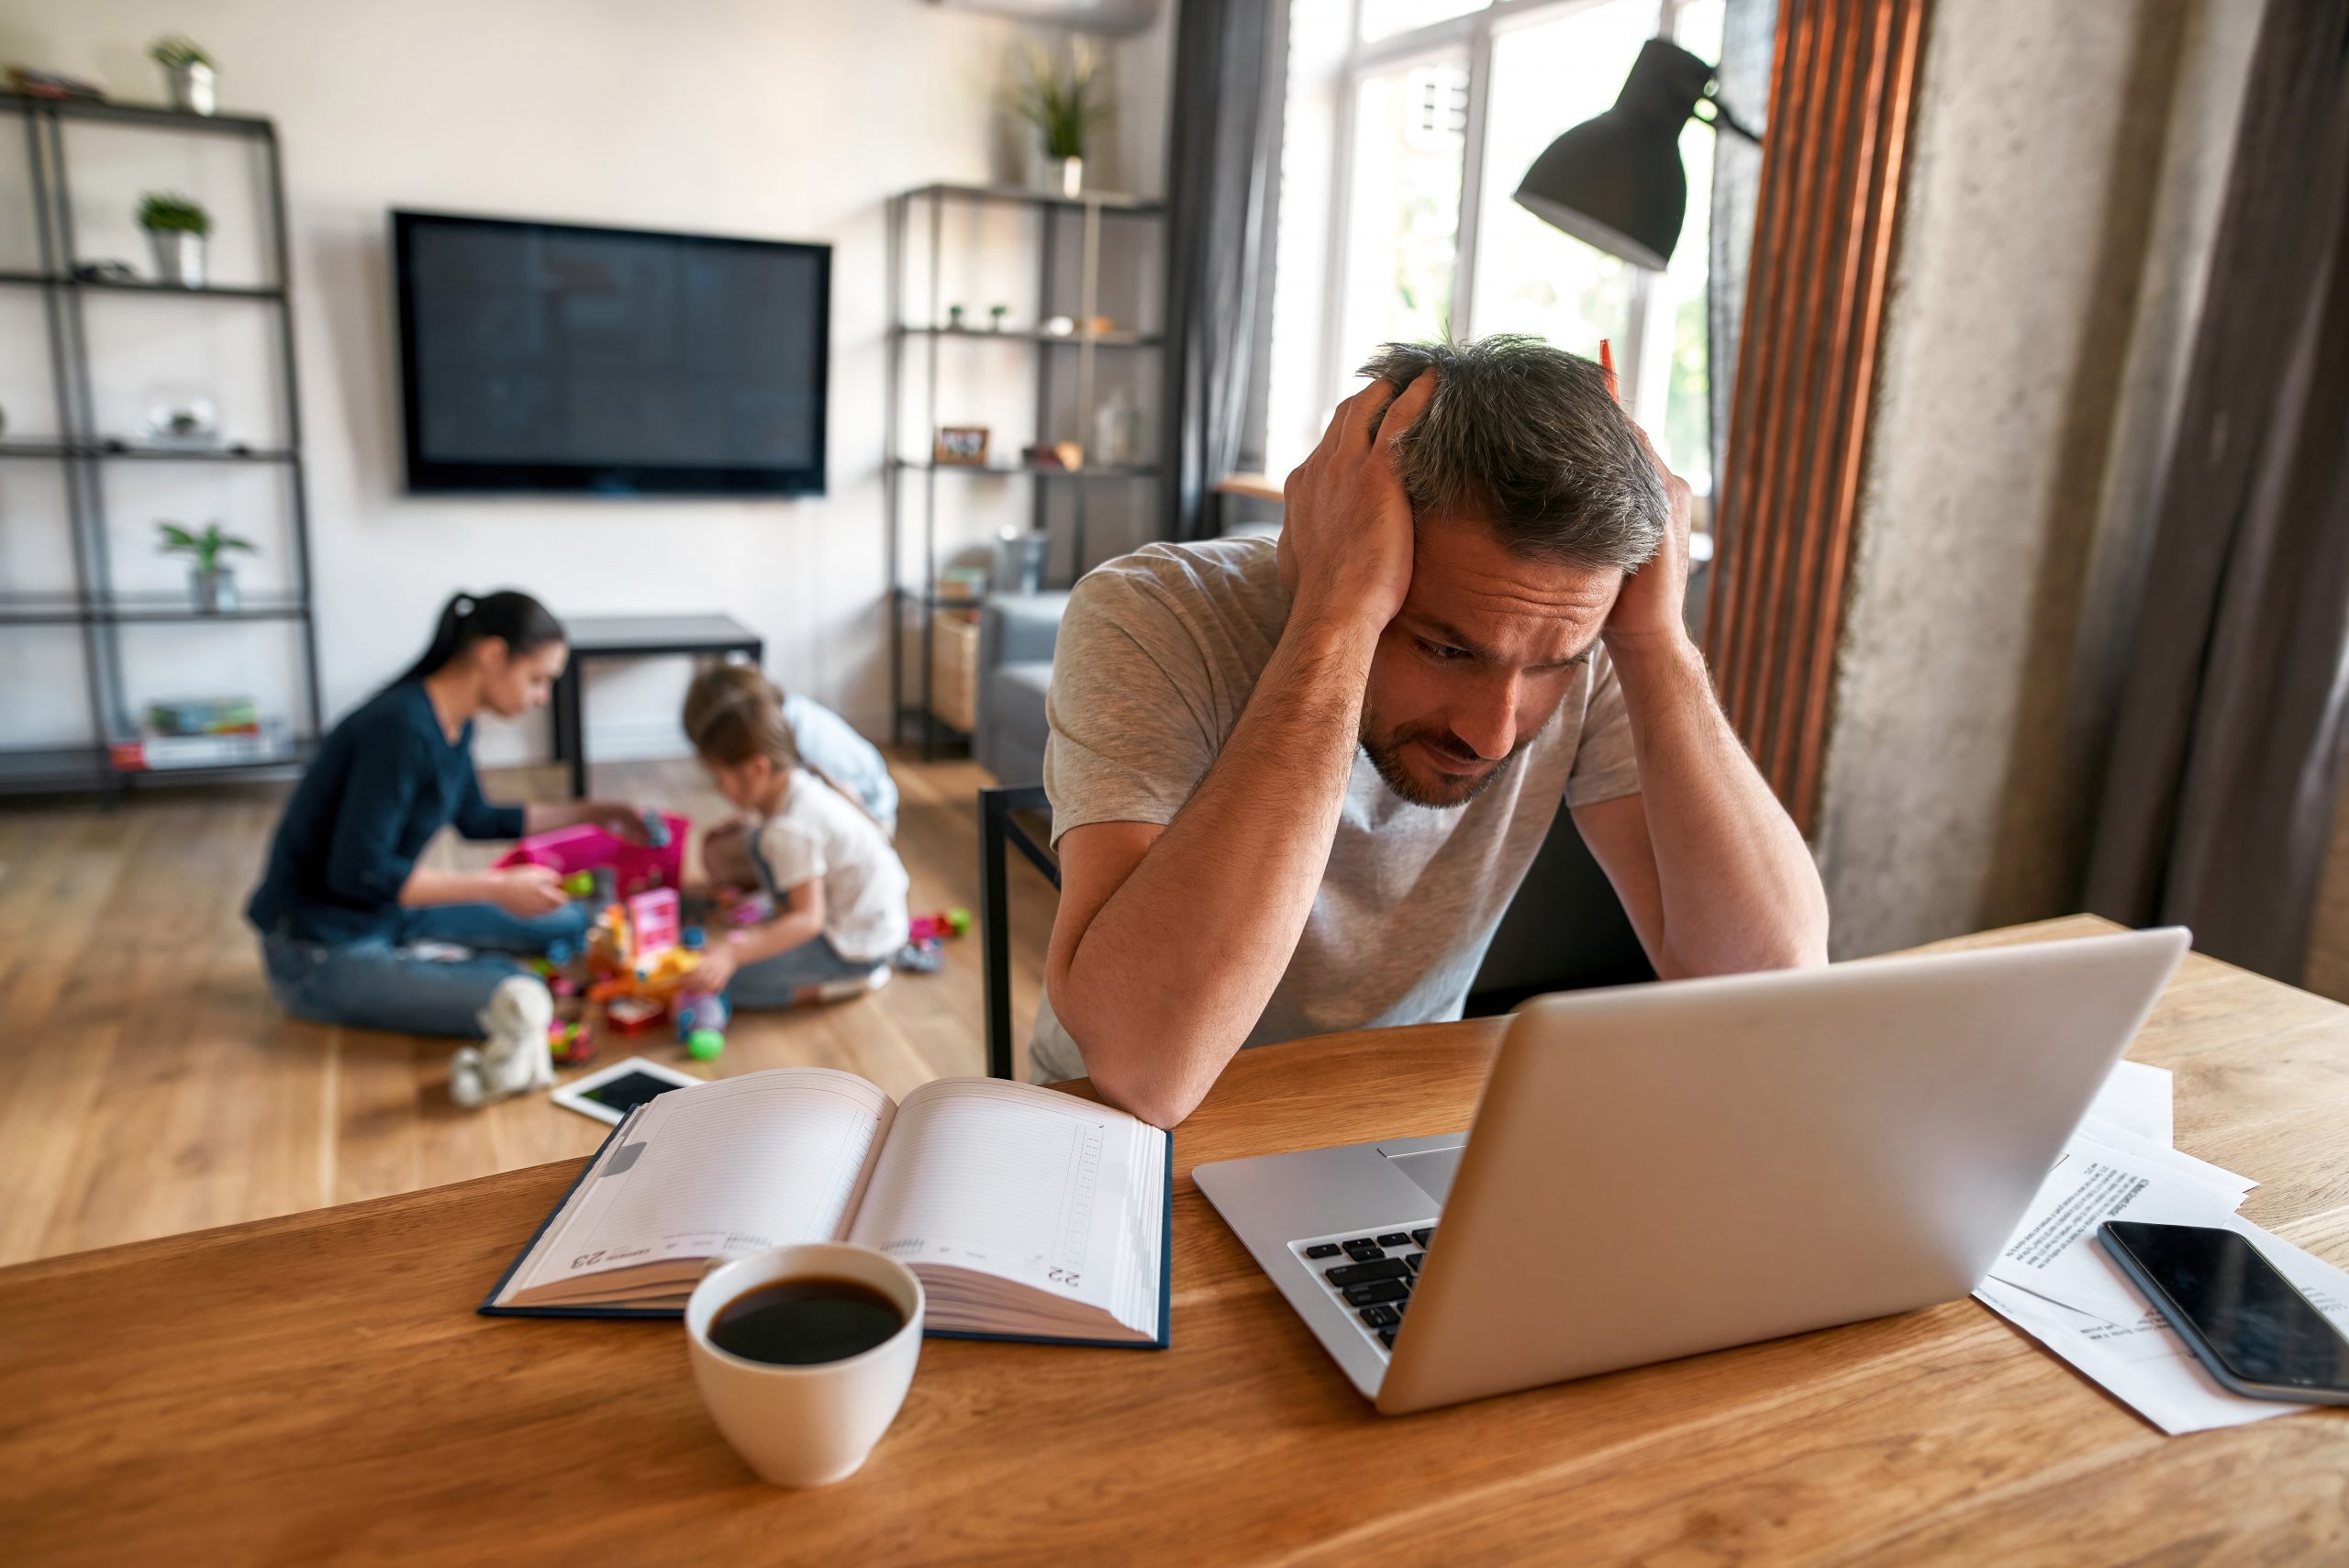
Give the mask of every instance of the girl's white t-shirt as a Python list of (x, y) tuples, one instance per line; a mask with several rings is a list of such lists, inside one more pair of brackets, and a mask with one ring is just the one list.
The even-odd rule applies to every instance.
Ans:
[(795, 770), (777, 811), (760, 824), (756, 838), (762, 860), (778, 895), (821, 877), (825, 911), (823, 934), (844, 958), (878, 962), (894, 955), (908, 937), (907, 876), (903, 864), (880, 828), (863, 810), (804, 769)]

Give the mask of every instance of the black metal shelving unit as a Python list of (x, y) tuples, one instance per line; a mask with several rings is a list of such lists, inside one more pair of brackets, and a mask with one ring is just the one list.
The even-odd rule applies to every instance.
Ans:
[[(43, 297), (59, 438), (0, 442), (0, 461), (49, 462), (63, 466), (73, 582), (71, 592), (0, 595), (0, 632), (20, 627), (79, 627), (92, 742), (64, 747), (0, 749), (0, 792), (119, 792), (140, 783), (204, 782), (282, 775), (299, 766), (320, 731), (320, 702), (295, 339), (288, 292), (288, 243), (280, 148), (273, 122), (255, 116), (197, 116), (163, 107), (0, 95), (0, 110), (14, 110), (23, 124), (39, 245), (39, 272), (0, 272), (0, 287), (37, 288)], [(76, 120), (251, 140), (262, 150), (270, 232), (264, 248), (274, 277), (268, 284), (190, 287), (143, 280), (80, 277), (66, 151), (66, 127)], [(197, 449), (139, 443), (97, 429), (88, 355), (87, 302), (112, 295), (176, 296), (262, 305), (275, 316), (285, 446), (265, 449), (239, 445)], [(103, 471), (116, 462), (271, 464), (286, 469), (293, 589), (250, 598), (233, 609), (204, 613), (179, 595), (117, 593), (109, 568)], [(223, 765), (128, 771), (114, 767), (108, 746), (138, 735), (124, 697), (120, 628), (153, 624), (251, 625), (292, 623), (301, 648), (301, 712), (289, 716), (287, 742), (267, 758)]]
[[(1091, 331), (1099, 311), (1101, 239), (1108, 220), (1156, 220), (1164, 210), (1157, 200), (1093, 192), (1072, 198), (1019, 187), (933, 183), (891, 196), (886, 216), (890, 310), (885, 495), (890, 581), (889, 639), (894, 740), (903, 745), (911, 727), (926, 761), (939, 745), (966, 745), (970, 738), (933, 712), (934, 610), (968, 604), (940, 595), (937, 527), (941, 485), (1021, 478), (1032, 484), (1031, 527), (1049, 534), (1048, 486), (1072, 486), (1071, 573), (1084, 570), (1086, 493), (1096, 484), (1152, 481), (1160, 472), (1156, 464), (1087, 464), (1074, 471), (1020, 464), (945, 465), (906, 456), (900, 418), (907, 353), (918, 345), (925, 357), (925, 420), (919, 434), (926, 453), (938, 425), (938, 376), (941, 345), (963, 339), (1020, 342), (1039, 348), (1035, 374), (1035, 426), (1039, 440), (1048, 440), (1058, 350), (1074, 350), (1075, 389), (1072, 412), (1081, 445), (1089, 433), (1095, 407), (1097, 354), (1103, 350), (1151, 350), (1163, 344), (1156, 331)], [(949, 325), (943, 320), (941, 268), (943, 214), (949, 203), (991, 204), (1023, 207), (1040, 215), (1041, 232), (1037, 298), (1041, 312), (1051, 311), (1059, 296), (1063, 222), (1080, 225), (1074, 333)], [(918, 206), (929, 224), (926, 320), (910, 321), (907, 313), (907, 238)], [(921, 575), (918, 582), (906, 582), (902, 545), (910, 491), (920, 493)], [(910, 634), (919, 637), (918, 680), (908, 680), (906, 654)]]

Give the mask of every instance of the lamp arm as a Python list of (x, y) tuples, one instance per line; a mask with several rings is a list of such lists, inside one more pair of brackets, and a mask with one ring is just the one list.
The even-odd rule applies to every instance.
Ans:
[(1758, 147), (1764, 144), (1762, 133), (1741, 123), (1709, 86), (1706, 96), (1699, 101), (1698, 108), (1710, 108), (1710, 115), (1692, 112), (1693, 117), (1712, 126), (1718, 132), (1724, 128), (1737, 134)]

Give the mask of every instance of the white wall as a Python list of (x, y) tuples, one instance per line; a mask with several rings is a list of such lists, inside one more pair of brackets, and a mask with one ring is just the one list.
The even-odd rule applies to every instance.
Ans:
[[(329, 717), (362, 698), (420, 647), (437, 606), (454, 587), (525, 586), (562, 614), (722, 610), (765, 635), (770, 673), (880, 735), (887, 720), (882, 480), (885, 307), (884, 196), (933, 180), (982, 182), (1019, 172), (997, 95), (1024, 49), (1049, 34), (907, 0), (688, 0), (665, 6), (626, 0), (410, 0), (397, 6), (289, 0), (0, 0), (0, 56), (95, 77), (125, 101), (161, 96), (148, 39), (185, 31), (220, 62), (223, 107), (274, 117), (284, 143), (324, 694)], [(386, 210), (397, 206), (829, 242), (834, 246), (828, 495), (792, 503), (409, 497), (399, 494), (397, 374), (385, 253)], [(262, 315), (217, 303), (124, 299), (100, 299), (117, 342), (117, 417), (134, 421), (148, 393), (172, 378), (220, 388), (232, 436), (267, 440), (274, 432)], [(128, 211), (139, 189), (187, 188), (217, 210), (222, 281), (258, 276), (259, 260), (239, 236), (254, 182), (230, 144), (80, 130), (69, 154), (90, 177), (75, 193), (84, 252), (148, 261)], [(150, 556), (155, 516), (262, 522), (277, 508), (262, 475), (175, 469), (139, 473), (145, 491), (109, 492), (118, 564), (148, 586), (177, 580)], [(133, 696), (266, 683), (286, 654), (271, 632), (211, 628), (156, 634), (134, 659)], [(1126, 113), (1095, 177), (1126, 190), (1161, 189), (1169, 20), (1110, 51)], [(605, 757), (674, 751), (682, 667), (601, 667), (587, 695), (591, 751)], [(61, 670), (70, 641), (0, 652), (0, 679), (47, 692), (0, 716), (0, 744), (22, 744), (72, 718), (80, 698)], [(36, 310), (0, 314), (0, 399), (19, 436), (47, 414), (46, 361)], [(8, 522), (54, 507), (38, 475), (0, 474), (0, 590), (39, 585), (64, 559)], [(485, 761), (542, 751), (542, 720), (483, 738)], [(1011, 371), (971, 361), (976, 406)], [(17, 206), (0, 233), (7, 267), (28, 234)], [(247, 571), (255, 586), (284, 570), (276, 549)], [(0, 163), (20, 172), (23, 150), (10, 139)]]

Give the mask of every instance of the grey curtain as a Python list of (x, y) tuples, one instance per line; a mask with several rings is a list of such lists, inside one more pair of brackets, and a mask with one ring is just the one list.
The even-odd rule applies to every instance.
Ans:
[(2317, 885), (2335, 802), (2349, 679), (2349, 254), (2344, 254), (2344, 212), (2349, 210), (2349, 0), (2270, 0), (2256, 46), (2154, 542), (2093, 847), (2087, 891), (2090, 907), (2133, 925), (2173, 920), (2191, 926), (2203, 951), (2285, 980), (2302, 977)]
[[(1714, 135), (1708, 281), (1709, 443), (1717, 494), (1725, 453), (1739, 339), (1742, 323), (1763, 150), (1733, 134)], [(1776, 0), (1725, 0), (1722, 53), (1716, 71), (1719, 97), (1742, 123), (1762, 132), (1769, 117)]]
[(1197, 539), (1217, 531), (1211, 485), (1240, 466), (1248, 400), (1252, 349), (1264, 312), (1260, 292), (1265, 211), (1274, 173), (1263, 122), (1267, 72), (1282, 70), (1272, 55), (1277, 38), (1267, 0), (1181, 0), (1176, 15), (1166, 223), (1167, 265), (1163, 516), (1170, 538)]

